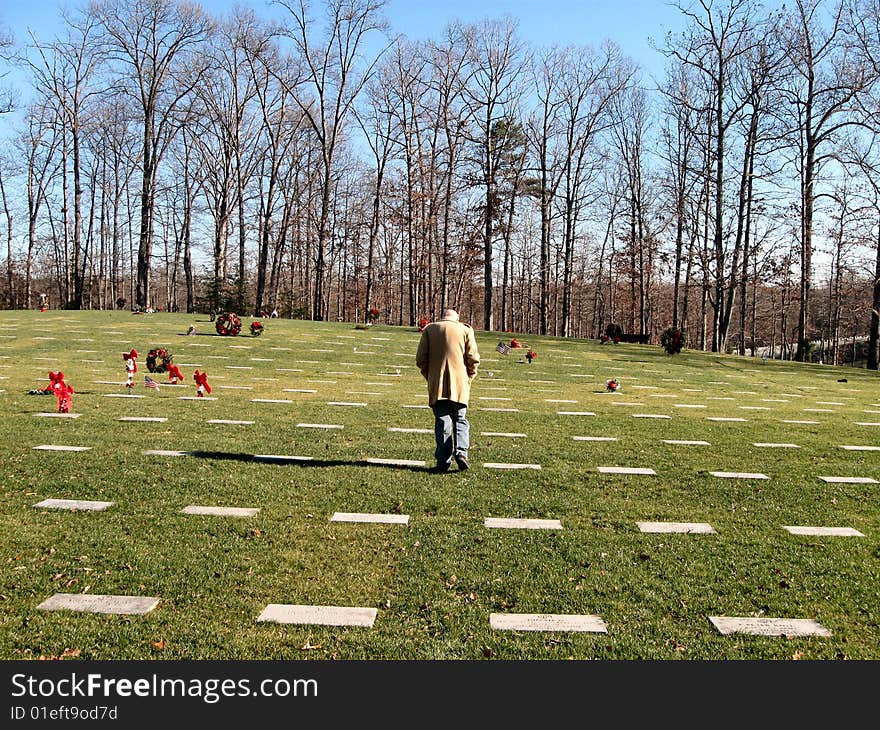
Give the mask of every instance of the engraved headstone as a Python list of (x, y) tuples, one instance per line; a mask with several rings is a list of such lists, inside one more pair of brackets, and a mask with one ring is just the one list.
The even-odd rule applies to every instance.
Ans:
[(716, 532), (710, 524), (706, 523), (668, 522), (637, 522), (640, 531), (644, 533), (675, 533), (698, 534), (716, 534)]
[(710, 471), (709, 474), (716, 477), (725, 478), (748, 479), (769, 479), (769, 476), (759, 473), (732, 472), (720, 471)]
[(260, 512), (259, 508), (249, 508), (189, 505), (181, 510), (182, 513), (192, 515), (222, 516), (243, 517), (251, 517), (255, 516)]
[(495, 630), (532, 631), (585, 632), (594, 633), (607, 633), (607, 628), (604, 622), (599, 616), (591, 615), (556, 614), (517, 614), (491, 613), (490, 618), (490, 628)]
[(401, 514), (350, 513), (341, 512), (335, 512), (329, 521), (336, 522), (382, 524), (396, 524), (407, 525), (409, 521), (409, 515)]
[(830, 637), (832, 632), (813, 619), (768, 618), (764, 617), (732, 617), (710, 616), (709, 619), (719, 632), (725, 635), (737, 633), (765, 636), (781, 636), (788, 637), (813, 636)]
[(541, 464), (513, 463), (498, 463), (490, 462), (482, 464), (485, 468), (494, 469), (511, 469), (515, 470), (520, 469), (526, 469), (541, 470)]
[(488, 528), (534, 529), (558, 530), (563, 528), (560, 520), (546, 519), (493, 518), (487, 517), (484, 521), (484, 526)]
[(113, 502), (63, 499), (54, 499), (50, 498), (35, 504), (33, 506), (39, 508), (73, 510), (96, 511), (101, 511), (105, 510), (114, 504)]
[(263, 622), (270, 622), (286, 624), (372, 627), (377, 614), (377, 609), (364, 607), (348, 607), (280, 604), (269, 604), (263, 610), (256, 621)]
[(820, 536), (847, 536), (864, 537), (864, 534), (853, 528), (845, 527), (800, 526), (784, 526), (782, 528), (795, 535)]
[(104, 614), (143, 615), (153, 610), (158, 603), (159, 598), (121, 595), (75, 594), (57, 593), (38, 605), (36, 609), (49, 611), (64, 610)]

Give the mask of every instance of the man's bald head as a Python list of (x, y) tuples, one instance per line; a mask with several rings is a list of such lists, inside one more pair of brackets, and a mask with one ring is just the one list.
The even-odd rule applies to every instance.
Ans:
[(448, 308), (443, 311), (442, 319), (447, 320), (455, 321), (459, 321), (459, 315), (456, 310), (451, 308)]

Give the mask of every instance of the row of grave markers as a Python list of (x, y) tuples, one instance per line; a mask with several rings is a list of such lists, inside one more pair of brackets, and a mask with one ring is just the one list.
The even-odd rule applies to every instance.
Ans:
[[(340, 606), (281, 604), (267, 604), (256, 621), (284, 624), (358, 627), (373, 628), (378, 612), (377, 608)], [(600, 616), (576, 614), (535, 614), (491, 613), (489, 619), (490, 629), (505, 631), (576, 632), (608, 634), (608, 627)], [(52, 611), (64, 610), (105, 614), (142, 615), (149, 613), (158, 605), (160, 598), (139, 596), (56, 593), (38, 605), (37, 610)], [(708, 616), (709, 620), (722, 635), (738, 633), (774, 637), (804, 637), (809, 636), (830, 637), (832, 632), (814, 619), (759, 617)]]
[[(650, 468), (638, 467), (596, 466), (597, 473), (642, 476), (654, 476), (658, 473)], [(426, 460), (382, 458), (371, 457), (357, 461), (384, 466), (417, 467), (427, 467)], [(251, 454), (251, 459), (255, 461), (284, 462), (306, 462), (315, 461), (314, 457), (298, 455), (266, 454)], [(870, 477), (846, 476), (823, 476), (816, 477), (826, 483), (851, 484), (877, 484), (878, 481)], [(747, 472), (711, 471), (707, 474), (716, 478), (767, 480), (769, 476), (763, 473)], [(524, 463), (484, 462), (483, 467), (489, 469), (516, 470), (524, 469), (541, 470), (541, 464)], [(78, 452), (91, 450), (92, 447), (49, 444), (43, 444), (31, 447), (36, 450), (47, 451)], [(144, 455), (154, 456), (175, 457), (197, 455), (199, 451), (151, 449), (142, 451)], [(844, 446), (840, 448), (851, 450), (873, 449), (877, 447)], [(326, 428), (329, 424), (297, 424), (301, 427), (311, 427)], [(791, 446), (786, 444), (754, 444), (768, 446)], [(579, 437), (583, 438), (604, 438), (602, 437)]]
[[(283, 624), (361, 627), (372, 628), (378, 613), (376, 608), (341, 606), (282, 604), (267, 604), (256, 621)], [(106, 614), (143, 615), (153, 610), (159, 603), (159, 597), (56, 593), (38, 605), (37, 610), (50, 611), (62, 610)], [(492, 613), (488, 619), (492, 630), (560, 632), (608, 633), (607, 626), (600, 616), (576, 614), (532, 614)], [(722, 635), (738, 633), (766, 636), (808, 636), (831, 637), (831, 631), (813, 619), (789, 618), (709, 616), (709, 620)], [(709, 523), (653, 522), (637, 522), (640, 532), (660, 533), (717, 534)], [(486, 517), (483, 525), (488, 528), (498, 528), (563, 530), (561, 520), (502, 518)], [(331, 518), (332, 522), (408, 525), (410, 516), (402, 514), (336, 513)], [(215, 507), (191, 505), (180, 510), (183, 514), (242, 517), (254, 517), (260, 510), (255, 508)], [(102, 511), (112, 506), (113, 502), (97, 502), (47, 499), (33, 506), (41, 508), (77, 509)], [(786, 530), (795, 535), (865, 536), (852, 528), (836, 528), (785, 526)]]
[[(563, 530), (563, 525), (560, 519), (512, 518), (486, 517), (483, 524), (487, 529)], [(636, 523), (641, 533), (717, 534), (712, 524), (697, 522), (672, 522), (640, 521)], [(331, 522), (408, 525), (410, 516), (405, 514), (397, 514), (336, 512), (330, 517)], [(35, 504), (34, 508), (78, 511), (104, 511), (114, 506), (114, 502), (49, 498)], [(260, 508), (190, 505), (182, 509), (181, 513), (189, 515), (222, 516), (242, 518), (255, 517), (260, 513)], [(863, 532), (847, 527), (797, 526), (782, 526), (790, 534), (815, 536), (864, 537)]]

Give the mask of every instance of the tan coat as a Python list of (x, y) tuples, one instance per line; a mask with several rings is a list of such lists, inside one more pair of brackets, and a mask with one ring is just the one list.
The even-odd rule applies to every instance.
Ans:
[(416, 363), (427, 382), (429, 405), (433, 406), (439, 400), (448, 400), (468, 405), (471, 383), (476, 374), (480, 359), (473, 328), (453, 319), (441, 319), (426, 326), (422, 333), (417, 352)]

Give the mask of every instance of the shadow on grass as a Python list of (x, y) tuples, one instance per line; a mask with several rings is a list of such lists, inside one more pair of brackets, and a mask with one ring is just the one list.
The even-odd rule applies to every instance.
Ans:
[(308, 468), (350, 466), (376, 468), (388, 468), (398, 470), (405, 470), (422, 473), (431, 471), (431, 467), (406, 464), (383, 463), (371, 462), (366, 460), (325, 459), (278, 455), (258, 455), (254, 454), (197, 450), (188, 452), (186, 454), (197, 458), (246, 462), (265, 463), (279, 465), (287, 465)]

